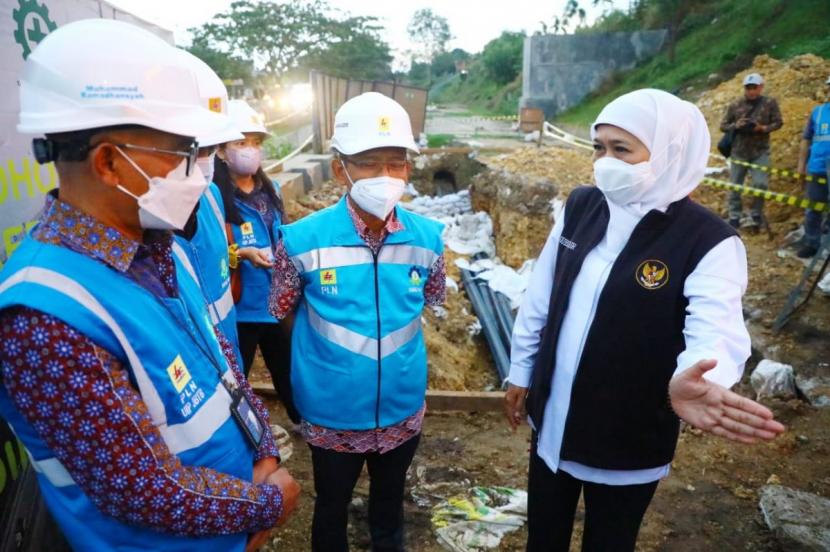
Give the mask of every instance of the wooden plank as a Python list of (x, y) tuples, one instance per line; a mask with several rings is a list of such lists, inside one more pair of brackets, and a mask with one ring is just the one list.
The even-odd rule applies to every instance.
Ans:
[(459, 411), (478, 412), (501, 411), (503, 408), (504, 392), (450, 391), (428, 390), (426, 395), (427, 409), (434, 411)]
[[(454, 391), (428, 390), (426, 394), (427, 409), (434, 411), (463, 411), (476, 412), (499, 411), (503, 409), (504, 392)], [(276, 393), (272, 385), (261, 383), (251, 383), (252, 387), (256, 393), (271, 399), (276, 398)]]
[(499, 153), (507, 153), (516, 151), (518, 148), (500, 147), (478, 147), (474, 148), (470, 147), (444, 147), (440, 148), (420, 148), (420, 155), (443, 154), (443, 153), (452, 154), (468, 154), (472, 152)]

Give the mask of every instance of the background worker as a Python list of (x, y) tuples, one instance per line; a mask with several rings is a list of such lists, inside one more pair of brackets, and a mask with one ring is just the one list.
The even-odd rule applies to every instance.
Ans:
[(217, 152), (214, 179), (221, 191), (225, 207), (225, 215), (239, 259), (237, 268), (240, 294), (236, 303), (237, 325), (244, 372), (248, 376), (258, 346), (277, 392), (294, 424), (300, 421), (292, 399), (290, 371), (290, 341), (288, 336), (278, 328), (278, 321), (268, 310), (268, 297), (273, 271), (273, 252), (277, 242), (279, 226), (284, 223), (284, 206), (277, 187), (262, 169), (262, 144), (269, 135), (261, 116), (243, 100), (232, 100), (229, 104), (229, 114), (237, 129), (244, 134), (243, 139), (223, 144)]
[[(720, 129), (725, 132), (735, 131), (730, 164), (731, 182), (742, 186), (748, 170), (752, 174), (751, 187), (759, 189), (768, 190), (768, 173), (756, 168), (751, 168), (735, 161), (770, 167), (770, 133), (780, 129), (783, 123), (778, 104), (774, 98), (763, 96), (764, 80), (759, 73), (751, 73), (744, 78), (743, 83), (744, 91), (743, 96), (729, 105), (720, 125)], [(736, 229), (740, 228), (743, 213), (741, 192), (731, 190), (728, 195), (727, 211), (729, 224)], [(763, 223), (764, 200), (760, 197), (753, 197), (750, 209), (751, 220), (749, 224), (750, 230), (757, 231)]]
[(353, 489), (366, 463), (370, 477), (369, 516), (372, 551), (401, 551), (404, 545), (403, 493), (406, 474), (418, 444), (424, 415), (427, 377), (426, 349), (421, 328), (423, 306), (443, 304), (446, 280), (440, 224), (402, 209), (398, 204), (411, 171), (406, 151), (418, 152), (408, 114), (395, 100), (371, 91), (345, 102), (336, 113), (332, 148), (337, 154), (331, 165), (336, 180), (348, 193), (335, 205), (281, 228), (282, 239), (276, 253), (276, 269), (270, 304), (271, 312), (292, 330), (292, 378), (296, 404), (302, 418), (301, 431), (311, 450), (316, 495), (311, 540), (314, 551), (337, 552), (348, 550), (347, 520)]
[[(826, 93), (828, 101), (814, 108), (807, 122), (801, 143), (797, 170), (799, 174), (809, 174), (811, 178), (806, 184), (806, 194), (809, 199), (826, 203), (828, 199), (828, 183), (819, 183), (819, 179), (824, 179), (830, 183), (830, 77), (824, 82), (827, 86)], [(816, 254), (820, 245), (822, 230), (822, 213), (806, 208), (805, 213), (804, 228), (805, 232), (803, 245), (797, 252), (797, 256), (801, 258), (810, 258)]]
[(38, 163), (54, 162), (61, 182), (30, 236), (26, 237), (0, 274), (0, 412), (29, 451), (46, 504), (72, 546), (78, 550), (133, 549), (239, 551), (256, 548), (293, 509), (300, 488), (278, 463), (278, 453), (268, 426), (268, 414), (240, 372), (230, 344), (211, 323), (200, 288), (171, 252), (173, 231), (185, 228), (207, 184), (195, 163), (198, 147), (193, 137), (215, 133), (227, 124), (226, 118), (203, 107), (192, 69), (155, 35), (123, 22), (96, 18), (63, 25), (45, 37), (27, 59), (20, 80), (20, 132), (44, 136), (32, 142)]
[[(223, 201), (220, 190), (213, 182), (214, 163), (218, 146), (227, 142), (244, 139), (244, 135), (236, 129), (232, 120), (228, 118), (226, 126), (217, 132), (197, 137), (199, 152), (196, 163), (203, 175), (208, 186), (200, 198), (195, 219), (195, 229), (187, 228), (175, 236), (174, 253), (186, 256), (184, 265), (200, 283), (207, 302), (212, 323), (218, 326), (237, 352), (237, 357), (241, 367), (235, 310), (231, 287), (228, 245)], [(228, 96), (226, 88), (219, 77), (206, 63), (184, 50), (176, 48), (175, 52), (191, 65), (196, 76), (201, 102), (206, 109), (227, 115), (228, 107)]]

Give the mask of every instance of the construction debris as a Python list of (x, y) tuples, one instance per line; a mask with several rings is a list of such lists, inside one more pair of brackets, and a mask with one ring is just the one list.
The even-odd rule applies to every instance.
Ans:
[(473, 487), (468, 496), (455, 496), (436, 506), (433, 510), (432, 520), (439, 542), (450, 552), (474, 552), (498, 548), (504, 535), (521, 527), (525, 523), (527, 516), (527, 492), (504, 487)]
[(794, 374), (792, 366), (767, 359), (763, 359), (758, 364), (756, 368), (751, 375), (750, 381), (758, 400), (769, 397), (776, 397), (786, 399), (795, 397), (796, 393), (794, 379)]

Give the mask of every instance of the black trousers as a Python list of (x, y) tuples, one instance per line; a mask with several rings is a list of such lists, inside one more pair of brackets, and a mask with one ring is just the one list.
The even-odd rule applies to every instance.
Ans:
[(419, 434), (390, 452), (383, 453), (358, 453), (338, 452), (309, 445), (311, 451), (316, 495), (312, 528), (312, 551), (317, 552), (345, 552), (349, 550), (347, 533), (348, 511), (354, 487), (362, 471), (363, 465), (367, 463), (370, 480), (369, 507), (369, 524), (373, 552), (399, 552), (404, 550), (404, 529), (403, 500), (406, 472), (413, 458), (420, 439)]
[(295, 407), (292, 394), (290, 373), (291, 361), (291, 350), (290, 337), (284, 334), (277, 323), (255, 323), (239, 322), (237, 326), (244, 373), (248, 377), (258, 345), (262, 355), (267, 369), (271, 376), (274, 387), (285, 407), (289, 417), (295, 424), (300, 422), (300, 416)]
[(580, 481), (562, 470), (554, 474), (537, 454), (534, 440), (530, 458), (528, 492), (528, 552), (568, 552), (570, 543), (576, 509), (580, 493), (584, 494), (585, 517), (582, 546), (582, 552), (633, 552), (643, 517), (659, 482), (635, 485), (615, 486)]

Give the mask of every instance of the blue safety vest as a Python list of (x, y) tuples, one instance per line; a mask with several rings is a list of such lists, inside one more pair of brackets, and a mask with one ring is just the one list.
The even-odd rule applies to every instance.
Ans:
[(824, 175), (828, 170), (828, 163), (830, 160), (830, 103), (826, 103), (815, 108), (811, 114), (813, 133), (807, 168), (808, 173)]
[[(27, 237), (0, 273), (0, 309), (23, 305), (57, 317), (114, 355), (129, 372), (131, 384), (138, 390), (166, 446), (184, 465), (205, 467), (251, 482), (254, 453), (230, 413), (231, 397), (219, 378), (235, 382), (214, 333), (201, 290), (177, 259), (176, 265), (179, 288), (178, 298), (159, 298), (124, 275), (97, 260), (56, 245), (46, 244)], [(46, 504), (75, 550), (243, 551), (248, 535), (242, 534), (197, 538), (172, 535), (118, 521), (98, 509), (34, 429), (15, 409), (4, 387), (0, 386), (0, 413), (29, 451)], [(136, 488), (130, 492), (156, 491)]]
[[(256, 267), (246, 259), (240, 262), (242, 289), (240, 301), (236, 305), (237, 322), (264, 322), (277, 323), (276, 319), (270, 313), (268, 309), (268, 300), (273, 270)], [(269, 228), (258, 211), (238, 198), (235, 198), (235, 204), (243, 221), (241, 225), (232, 224), (232, 229), (235, 241), (239, 248), (254, 247), (261, 250), (273, 259), (273, 249), (278, 235), (281, 219), (280, 213), (275, 211), (273, 225)]]
[(232, 344), (237, 352), (239, 347), (236, 323), (236, 316), (230, 283), (230, 272), (228, 254), (228, 243), (225, 225), (224, 209), (220, 190), (213, 182), (201, 197), (197, 218), (197, 230), (191, 241), (176, 235), (173, 251), (193, 278), (199, 281), (208, 305), (208, 311), (212, 322), (217, 325)]
[(297, 312), (292, 334), (292, 390), (296, 406), (302, 417), (310, 422), (330, 428), (362, 430), (392, 425), (415, 413), (423, 405), (427, 380), (426, 352), (421, 326), (425, 285), (431, 268), (443, 251), (441, 224), (396, 207), (396, 214), (405, 229), (387, 236), (378, 253), (374, 254), (358, 234), (349, 215), (345, 197), (335, 205), (281, 228), (282, 239), (287, 252), (303, 279), (303, 299)]

